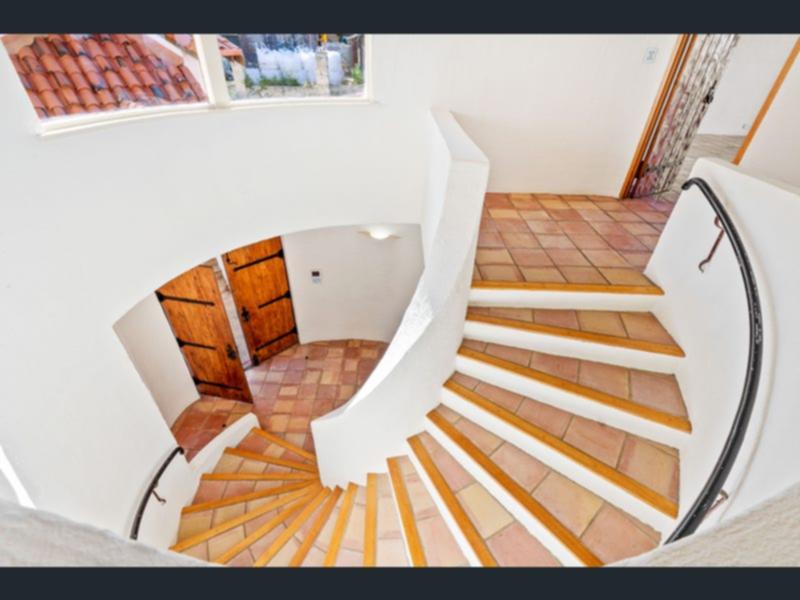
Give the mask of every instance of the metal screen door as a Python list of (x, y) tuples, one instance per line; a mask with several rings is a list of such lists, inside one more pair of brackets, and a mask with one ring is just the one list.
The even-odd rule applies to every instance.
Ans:
[(739, 39), (737, 34), (695, 34), (687, 47), (666, 104), (661, 110), (659, 121), (638, 169), (631, 196), (635, 198), (653, 195), (668, 190), (676, 177), (702, 119), (712, 100), (717, 83), (722, 74), (731, 50)]

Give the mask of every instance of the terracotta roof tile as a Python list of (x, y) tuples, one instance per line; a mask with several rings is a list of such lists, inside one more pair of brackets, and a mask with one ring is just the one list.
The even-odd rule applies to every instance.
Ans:
[(89, 35), (50, 34), (34, 37), (32, 43), (22, 47), (11, 55), (14, 67), (40, 118), (63, 115), (182, 102), (195, 102), (205, 100), (205, 92), (178, 55), (153, 54), (145, 40), (146, 36), (122, 34), (93, 34)]

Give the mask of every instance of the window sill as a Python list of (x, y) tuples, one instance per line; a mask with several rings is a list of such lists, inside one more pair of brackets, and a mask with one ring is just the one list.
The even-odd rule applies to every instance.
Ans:
[(370, 97), (327, 97), (291, 98), (265, 98), (234, 100), (224, 106), (215, 106), (208, 103), (198, 103), (141, 108), (73, 116), (58, 117), (38, 122), (37, 132), (40, 137), (46, 138), (104, 127), (109, 125), (153, 119), (173, 115), (205, 113), (232, 110), (236, 111), (272, 107), (343, 106), (364, 106), (378, 103)]

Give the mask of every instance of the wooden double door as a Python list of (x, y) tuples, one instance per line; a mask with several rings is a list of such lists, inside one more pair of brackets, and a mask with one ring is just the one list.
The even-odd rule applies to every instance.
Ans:
[(234, 250), (223, 255), (226, 272), (253, 365), (256, 365), (287, 348), (298, 343), (297, 330), (281, 239), (276, 237)]
[(200, 393), (252, 402), (252, 397), (229, 319), (236, 319), (240, 321), (253, 366), (298, 342), (291, 297), (280, 238), (273, 238), (232, 251), (224, 255), (225, 268), (238, 315), (227, 314), (214, 269), (206, 264), (191, 269), (159, 288), (156, 293)]

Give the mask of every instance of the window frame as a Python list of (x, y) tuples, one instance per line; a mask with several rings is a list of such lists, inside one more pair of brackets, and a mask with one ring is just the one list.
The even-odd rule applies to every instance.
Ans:
[[(364, 94), (360, 96), (325, 96), (231, 99), (225, 79), (221, 54), (216, 40), (217, 34), (193, 34), (196, 49), (203, 77), (202, 83), (206, 92), (207, 101), (121, 109), (114, 111), (60, 116), (42, 120), (34, 113), (37, 135), (46, 137), (118, 123), (124, 123), (173, 115), (206, 113), (221, 110), (247, 110), (260, 108), (296, 106), (354, 106), (374, 104), (372, 89), (372, 34), (364, 34)], [(26, 96), (25, 100), (33, 113), (33, 108)], [(19, 92), (24, 95), (24, 88), (20, 83)]]

